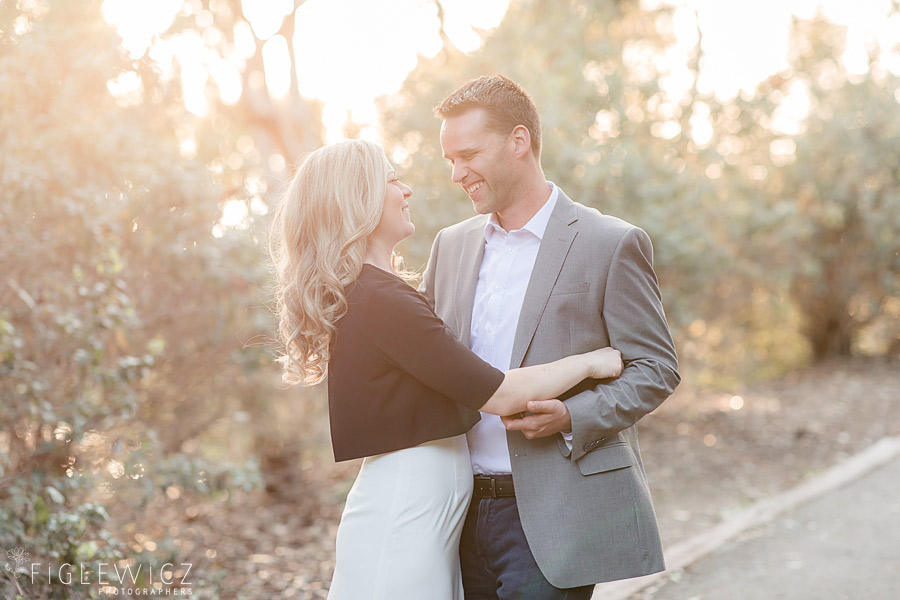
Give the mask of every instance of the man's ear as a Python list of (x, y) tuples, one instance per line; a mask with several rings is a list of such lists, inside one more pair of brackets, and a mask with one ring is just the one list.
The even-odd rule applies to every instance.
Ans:
[(527, 153), (531, 152), (531, 138), (530, 133), (526, 127), (522, 125), (518, 125), (511, 131), (511, 139), (515, 155), (520, 157)]

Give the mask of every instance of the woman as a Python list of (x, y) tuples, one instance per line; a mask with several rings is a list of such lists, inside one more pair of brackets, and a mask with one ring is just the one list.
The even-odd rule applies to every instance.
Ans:
[(279, 281), (277, 294), (285, 381), (312, 385), (328, 376), (329, 408), (334, 455), (337, 461), (365, 457), (347, 500), (337, 535), (337, 562), (329, 595), (332, 600), (367, 598), (422, 598), (454, 600), (463, 598), (457, 555), (462, 523), (472, 493), (473, 479), (464, 433), (479, 419), (478, 410), (506, 416), (526, 410), (528, 401), (554, 398), (584, 379), (618, 377), (623, 366), (618, 351), (608, 348), (542, 365), (501, 372), (483, 361), (457, 340), (419, 294), (398, 276), (394, 246), (414, 232), (409, 213), (410, 188), (398, 180), (379, 145), (352, 139), (321, 148), (303, 161), (280, 205), (274, 221), (272, 251)]

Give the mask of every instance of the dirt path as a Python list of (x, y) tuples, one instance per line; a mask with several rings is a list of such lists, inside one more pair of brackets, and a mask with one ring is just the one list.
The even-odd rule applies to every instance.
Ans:
[[(717, 393), (682, 388), (639, 426), (642, 452), (662, 530), (664, 544), (672, 544), (700, 532), (755, 501), (787, 489), (885, 436), (900, 435), (900, 360), (858, 361), (841, 364), (824, 364), (767, 384)], [(337, 465), (325, 460), (305, 465), (298, 480), (303, 484), (286, 499), (276, 501), (260, 493), (228, 509), (202, 510), (177, 529), (178, 537), (191, 542), (184, 552), (212, 556), (204, 568), (221, 571), (221, 597), (249, 600), (268, 598), (325, 598), (333, 564), (334, 539), (343, 501), (358, 468), (358, 462)], [(197, 590), (194, 598), (216, 597)]]

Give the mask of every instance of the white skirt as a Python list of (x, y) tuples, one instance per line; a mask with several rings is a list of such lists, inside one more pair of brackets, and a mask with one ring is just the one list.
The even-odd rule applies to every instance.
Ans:
[(433, 600), (463, 600), (463, 594), (458, 555), (459, 542), (464, 519), (472, 494), (473, 478), (466, 437), (460, 436), (425, 443), (415, 447), (366, 458), (349, 493), (337, 533), (335, 571), (328, 596), (328, 600)]

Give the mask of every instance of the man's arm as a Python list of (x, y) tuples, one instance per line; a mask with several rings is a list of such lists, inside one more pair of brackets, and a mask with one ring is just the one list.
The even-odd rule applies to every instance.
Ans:
[(571, 457), (576, 460), (620, 431), (631, 426), (662, 403), (674, 390), (680, 381), (676, 354), (663, 309), (657, 279), (652, 267), (653, 253), (651, 241), (644, 231), (635, 227), (628, 231), (620, 242), (610, 267), (604, 300), (603, 315), (611, 346), (621, 352), (625, 368), (618, 379), (569, 398), (565, 403), (571, 416), (573, 437)]
[(528, 408), (533, 414), (520, 419), (504, 419), (509, 430), (521, 430), (527, 438), (541, 437), (572, 429), (571, 457), (576, 460), (620, 431), (629, 427), (654, 409), (672, 393), (680, 381), (674, 345), (666, 322), (656, 277), (652, 267), (652, 245), (646, 233), (635, 227), (626, 233), (615, 252), (609, 271), (604, 300), (603, 313), (611, 346), (621, 352), (625, 367), (621, 376), (612, 382), (601, 384), (561, 402), (557, 400), (540, 401)]
[(440, 230), (437, 234), (433, 243), (428, 262), (424, 271), (421, 283), (418, 288), (418, 292), (423, 295), (430, 306), (435, 307), (434, 287), (435, 281), (435, 274), (437, 259), (437, 255), (440, 238), (444, 230)]

